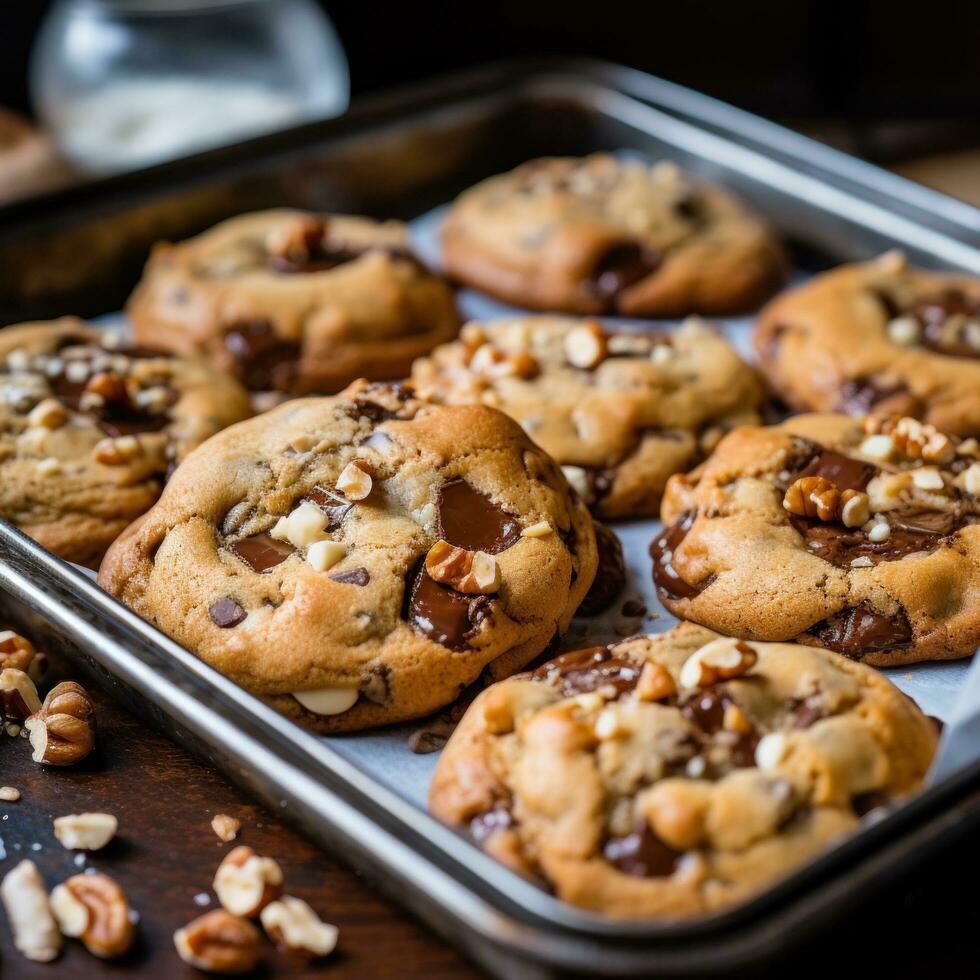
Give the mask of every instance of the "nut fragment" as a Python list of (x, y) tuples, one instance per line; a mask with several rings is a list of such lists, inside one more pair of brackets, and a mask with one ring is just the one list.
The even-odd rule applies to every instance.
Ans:
[(262, 957), (261, 936), (253, 924), (244, 919), (233, 915), (223, 910), (212, 910), (189, 923), (174, 933), (174, 944), (181, 959), (190, 965), (209, 972), (228, 974), (240, 974), (249, 972), (257, 967)]
[(756, 651), (746, 642), (725, 637), (721, 637), (706, 644), (693, 653), (684, 663), (679, 676), (680, 685), (685, 688), (700, 688), (745, 675), (754, 666), (758, 659)]
[(211, 820), (211, 827), (219, 838), (225, 842), (229, 842), (235, 839), (241, 826), (240, 820), (225, 814), (218, 814)]
[(34, 863), (29, 860), (23, 860), (6, 874), (0, 886), (0, 895), (10, 923), (16, 949), (28, 959), (39, 962), (50, 962), (58, 956), (61, 948), (62, 938), (51, 911), (44, 883)]
[(870, 517), (870, 501), (867, 493), (848, 489), (841, 496), (840, 518), (843, 524), (848, 528), (859, 527), (866, 523)]
[(967, 493), (974, 496), (980, 495), (980, 463), (974, 462), (962, 473), (962, 480), (963, 486)]
[(589, 370), (595, 367), (607, 356), (607, 340), (605, 332), (600, 324), (594, 321), (587, 321), (569, 331), (564, 340), (564, 350), (566, 358), (572, 366), (582, 369)]
[(643, 667), (637, 682), (636, 693), (639, 700), (651, 702), (667, 698), (677, 693), (676, 685), (670, 672), (662, 665), (648, 660)]
[(475, 373), (489, 378), (510, 377), (529, 379), (536, 377), (540, 370), (540, 366), (534, 356), (525, 351), (506, 352), (487, 343), (476, 349), (470, 358), (469, 369)]
[[(956, 453), (956, 447), (952, 439), (929, 423), (924, 423), (910, 417), (894, 416), (870, 416), (865, 420), (864, 427), (871, 437), (862, 443), (862, 450), (876, 435), (887, 436), (890, 440), (894, 452), (900, 453), (911, 459), (919, 459), (929, 463), (945, 464), (951, 461)], [(875, 458), (889, 458), (887, 455)], [(882, 441), (882, 450), (886, 447)]]
[(83, 759), (94, 749), (96, 721), (93, 704), (84, 689), (75, 682), (62, 682), (50, 691), (39, 711), (28, 718), (25, 724), (30, 736), (34, 761), (59, 766), (73, 765)]
[(548, 521), (541, 521), (522, 529), (522, 537), (535, 538), (539, 538), (547, 536), (552, 533), (553, 529), (551, 525)]
[(90, 813), (72, 814), (54, 818), (54, 832), (56, 837), (66, 849), (87, 850), (99, 850), (108, 844), (116, 834), (118, 827), (117, 818), (112, 814), (96, 812)]
[(51, 892), (50, 907), (64, 936), (80, 939), (91, 953), (102, 958), (111, 959), (124, 955), (132, 946), (135, 936), (128, 899), (123, 891), (113, 879), (102, 873), (74, 875)]
[(443, 540), (439, 540), (430, 549), (425, 558), (425, 569), (433, 580), (450, 586), (461, 592), (469, 594), (490, 594), (498, 591), (500, 586), (499, 568), (494, 556), (481, 551), (470, 551), (454, 546)]
[(337, 479), (336, 486), (349, 500), (359, 501), (365, 499), (371, 493), (373, 481), (371, 476), (359, 461), (353, 461), (346, 466)]
[(234, 915), (250, 918), (255, 916), (270, 902), (280, 896), (283, 877), (280, 867), (273, 859), (259, 856), (250, 846), (238, 846), (229, 852), (219, 866), (214, 877), (213, 888), (219, 900), (226, 910)]
[(41, 703), (34, 683), (26, 672), (15, 668), (8, 667), (0, 671), (0, 709), (6, 718), (23, 720), (41, 710)]
[(808, 517), (816, 517), (824, 521), (829, 521), (838, 517), (840, 501), (840, 492), (836, 485), (825, 478), (817, 476), (809, 476), (797, 479), (786, 490), (783, 501), (784, 508), (793, 515)]
[(47, 429), (58, 429), (68, 421), (68, 413), (64, 406), (55, 398), (45, 398), (35, 406), (27, 416), (28, 425), (34, 427), (41, 427)]
[(11, 630), (1, 630), (0, 635), (0, 669), (13, 668), (24, 672), (28, 672), (36, 655), (35, 649), (28, 639)]
[(279, 900), (271, 903), (263, 909), (260, 918), (265, 931), (281, 950), (313, 959), (326, 956), (335, 949), (339, 933), (337, 927), (323, 922), (306, 902), (292, 896), (284, 896)]
[(15, 802), (21, 799), (21, 794), (19, 790), (14, 787), (4, 786), (0, 786), (0, 801), (7, 802)]

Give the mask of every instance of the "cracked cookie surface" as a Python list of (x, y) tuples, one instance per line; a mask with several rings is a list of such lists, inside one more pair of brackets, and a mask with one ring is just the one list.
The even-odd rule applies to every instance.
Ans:
[(485, 850), (517, 871), (552, 887), (560, 899), (610, 915), (633, 918), (678, 918), (710, 913), (744, 901), (856, 830), (862, 814), (919, 789), (935, 750), (938, 734), (934, 723), (878, 672), (826, 650), (799, 645), (736, 641), (688, 623), (662, 634), (569, 653), (483, 691), (467, 711), (441, 756), (430, 790), (430, 809), (442, 820), (465, 829)]
[(337, 397), (296, 400), (218, 435), (180, 467), (157, 506), (119, 538), (101, 566), (102, 586), (226, 675), (286, 713), (321, 731), (353, 730), (424, 715), (451, 701), (487, 667), (495, 678), (509, 675), (545, 649), (566, 628), (594, 578), (597, 558), (591, 518), (554, 463), (505, 415), (485, 406), (434, 406), (415, 398), (408, 386), (359, 383)]
[(656, 514), (667, 477), (696, 463), (723, 433), (737, 424), (756, 422), (763, 391), (755, 372), (741, 360), (724, 338), (708, 324), (691, 317), (680, 329), (669, 333), (629, 333), (613, 330), (595, 321), (547, 316), (531, 316), (465, 326), (458, 341), (442, 346), (413, 366), (413, 380), (421, 391), (446, 404), (484, 403), (499, 408), (518, 421), (536, 443), (562, 465), (570, 482), (599, 516), (609, 518)]
[(685, 174), (667, 161), (651, 166), (601, 153), (582, 158), (545, 158), (529, 162), (512, 171), (486, 179), (460, 196), (451, 208), (441, 235), (447, 271), (456, 279), (514, 305), (532, 309), (585, 314), (616, 313), (627, 316), (682, 316), (692, 313), (727, 315), (752, 310), (785, 280), (786, 261), (780, 244), (764, 222), (724, 189)]
[(909, 267), (899, 253), (889, 253), (872, 262), (841, 266), (777, 297), (761, 313), (753, 338), (763, 371), (782, 398), (796, 410), (891, 413), (910, 415), (960, 436), (980, 436), (980, 278), (941, 274)]
[(676, 615), (731, 634), (759, 640), (796, 640), (827, 647), (879, 667), (971, 656), (980, 641), (980, 451), (976, 439), (960, 440), (908, 417), (867, 417), (862, 421), (836, 413), (797, 416), (778, 426), (738, 428), (724, 438), (707, 461), (689, 474), (670, 479), (662, 507), (664, 529), (651, 545), (654, 581), (663, 604)]
[(67, 318), (8, 327), (0, 333), (0, 514), (60, 557), (82, 564), (97, 565), (109, 544), (130, 522), (150, 508), (157, 499), (170, 469), (210, 435), (252, 414), (247, 393), (233, 378), (213, 371), (202, 361), (121, 345), (116, 335), (90, 327), (79, 319)]
[(183, 353), (203, 353), (221, 368), (236, 374), (251, 390), (277, 390), (292, 394), (333, 393), (357, 378), (394, 379), (406, 376), (414, 359), (455, 336), (459, 321), (450, 287), (418, 262), (409, 249), (406, 226), (396, 221), (378, 223), (367, 218), (318, 215), (281, 209), (238, 216), (180, 244), (160, 243), (154, 248), (142, 279), (126, 306), (137, 341)]

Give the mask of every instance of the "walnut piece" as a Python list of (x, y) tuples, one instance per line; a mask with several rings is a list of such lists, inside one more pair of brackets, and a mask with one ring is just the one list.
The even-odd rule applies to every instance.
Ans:
[(73, 765), (86, 757), (94, 749), (96, 722), (94, 705), (82, 686), (71, 681), (59, 683), (50, 691), (39, 710), (25, 722), (33, 750), (32, 758), (36, 762), (59, 766)]
[(61, 949), (62, 937), (51, 911), (44, 883), (34, 863), (29, 860), (23, 860), (6, 874), (0, 886), (0, 895), (10, 923), (16, 949), (28, 959), (39, 962), (50, 962), (57, 957)]
[(339, 933), (337, 927), (323, 922), (306, 902), (292, 896), (283, 896), (280, 900), (272, 902), (262, 910), (260, 918), (262, 925), (270, 939), (283, 951), (312, 959), (326, 956), (335, 949)]
[(469, 361), (469, 369), (474, 373), (488, 378), (513, 377), (529, 379), (536, 377), (540, 372), (540, 366), (534, 356), (524, 351), (506, 352), (487, 343), (475, 349)]
[(225, 842), (230, 842), (236, 838), (241, 826), (240, 820), (225, 814), (218, 814), (211, 820), (211, 827), (219, 838)]
[(250, 846), (238, 846), (227, 854), (217, 869), (213, 882), (213, 888), (223, 907), (232, 914), (249, 918), (256, 916), (268, 903), (280, 896), (283, 877), (280, 867), (273, 859), (259, 856)]
[(857, 527), (866, 523), (870, 516), (870, 507), (868, 495), (862, 491), (850, 489), (841, 492), (833, 482), (817, 475), (798, 478), (785, 492), (783, 506), (791, 514), (827, 521), (841, 520), (847, 527)]
[(8, 719), (24, 720), (41, 710), (41, 704), (34, 683), (26, 672), (15, 668), (9, 667), (0, 671), (0, 712)]
[(261, 937), (258, 931), (251, 922), (222, 910), (213, 910), (197, 918), (174, 933), (174, 944), (181, 959), (190, 965), (209, 972), (229, 974), (239, 974), (249, 972), (257, 967), (262, 957)]
[(0, 670), (10, 668), (29, 673), (30, 669), (37, 654), (33, 645), (26, 638), (11, 630), (2, 630), (0, 634)]
[(72, 814), (59, 817), (54, 819), (54, 833), (64, 848), (75, 850), (99, 850), (107, 845), (114, 837), (118, 829), (118, 819), (112, 814), (97, 812)]
[(926, 463), (949, 464), (956, 454), (956, 445), (952, 439), (929, 423), (924, 423), (910, 417), (894, 416), (868, 416), (864, 423), (865, 432), (872, 437), (880, 435), (890, 438), (893, 451), (903, 455), (910, 459), (920, 459)]
[(110, 959), (122, 956), (132, 947), (135, 935), (129, 902), (124, 892), (113, 879), (103, 873), (78, 874), (55, 887), (50, 896), (50, 905), (63, 935), (80, 939), (90, 952), (101, 958)]
[(652, 702), (667, 698), (677, 693), (676, 685), (672, 676), (668, 670), (660, 664), (650, 661), (644, 664), (637, 682), (636, 693), (638, 700)]
[(425, 569), (433, 580), (450, 586), (460, 592), (471, 594), (489, 594), (497, 592), (500, 587), (500, 573), (495, 557), (482, 551), (471, 551), (451, 545), (446, 540), (439, 540), (430, 549), (425, 558)]
[(740, 677), (748, 673), (758, 660), (758, 656), (753, 647), (743, 641), (725, 637), (721, 637), (706, 644), (697, 650), (685, 661), (679, 676), (680, 685), (684, 688), (693, 689), (712, 685), (722, 681)]
[(17, 802), (21, 797), (20, 791), (14, 787), (6, 786), (0, 786), (0, 801), (7, 802)]
[(345, 495), (349, 500), (358, 501), (365, 499), (370, 495), (373, 483), (371, 474), (367, 470), (367, 462), (353, 461), (346, 466), (338, 477), (336, 484), (337, 489)]

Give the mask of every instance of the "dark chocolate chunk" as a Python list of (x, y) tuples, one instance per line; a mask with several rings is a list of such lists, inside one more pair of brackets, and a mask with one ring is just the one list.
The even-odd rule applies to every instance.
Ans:
[(943, 534), (895, 525), (886, 541), (873, 543), (861, 529), (847, 529), (835, 524), (794, 517), (790, 522), (805, 538), (809, 552), (840, 568), (850, 568), (853, 560), (859, 557), (866, 557), (874, 564), (898, 560), (910, 554), (930, 552), (940, 547), (944, 539)]
[(362, 587), (367, 585), (370, 580), (370, 575), (367, 569), (363, 567), (359, 567), (350, 570), (336, 573), (328, 576), (333, 581), (344, 584), (348, 584)]
[(922, 327), (922, 342), (924, 346), (946, 355), (975, 358), (980, 357), (980, 349), (970, 343), (965, 331), (966, 320), (962, 319), (951, 331), (946, 323), (951, 317), (976, 319), (980, 314), (980, 301), (958, 289), (948, 289), (937, 296), (920, 299), (913, 304), (908, 313), (919, 321)]
[[(733, 697), (723, 689), (711, 688), (697, 692), (681, 706), (681, 711), (685, 718), (692, 722), (707, 736), (713, 736), (724, 730), (724, 721), (726, 710), (729, 706), (738, 706)], [(755, 765), (755, 753), (759, 740), (757, 732), (752, 729), (746, 732), (729, 732), (730, 736), (733, 740), (730, 750), (730, 763), (737, 768), (747, 768)]]
[(340, 527), (344, 519), (355, 505), (339, 492), (334, 490), (330, 490), (316, 486), (303, 498), (313, 503), (323, 511), (328, 517), (327, 531), (333, 531)]
[(607, 839), (603, 847), (603, 854), (606, 860), (623, 873), (643, 877), (666, 877), (672, 875), (677, 867), (681, 853), (670, 847), (654, 834), (645, 820), (637, 824), (634, 832), (624, 837)]
[(620, 292), (651, 274), (659, 267), (661, 259), (653, 250), (635, 242), (622, 242), (613, 245), (600, 256), (593, 269), (587, 287), (592, 294), (612, 306)]
[(892, 403), (889, 408), (900, 414), (916, 416), (921, 413), (921, 405), (917, 399), (903, 382), (889, 383), (880, 382), (868, 377), (860, 377), (848, 380), (842, 385), (838, 407), (843, 412), (860, 415), (867, 414), (887, 402)]
[(246, 618), (246, 613), (243, 607), (231, 597), (226, 596), (217, 600), (210, 605), (208, 610), (210, 618), (216, 626), (223, 628), (230, 628), (236, 626)]
[(263, 532), (240, 540), (231, 544), (229, 548), (235, 555), (247, 563), (254, 571), (262, 573), (269, 571), (287, 559), (295, 550), (290, 544), (273, 538), (267, 533)]
[(650, 554), (653, 560), (653, 580), (661, 597), (677, 600), (694, 598), (713, 582), (714, 576), (709, 576), (698, 583), (692, 584), (683, 579), (673, 565), (673, 555), (692, 527), (697, 515), (695, 511), (685, 513), (673, 524), (665, 528), (653, 541), (650, 547)]
[(468, 649), (468, 640), (478, 631), (483, 621), (492, 615), (492, 599), (485, 595), (467, 595), (451, 588), (435, 582), (424, 569), (424, 564), (420, 562), (414, 571), (407, 589), (403, 617), (415, 628), (437, 643), (456, 651)]
[(533, 671), (532, 677), (557, 685), (564, 698), (594, 691), (602, 687), (609, 686), (614, 687), (618, 695), (631, 691), (635, 686), (644, 665), (624, 657), (614, 657), (608, 647), (593, 647), (567, 653), (543, 664)]
[(512, 546), (521, 537), (521, 527), (514, 518), (473, 488), (464, 479), (452, 479), (443, 484), (439, 489), (437, 501), (437, 529), (440, 537), (451, 544), (472, 551), (483, 551), (490, 554), (497, 554)]
[(794, 479), (813, 476), (825, 478), (836, 485), (840, 491), (851, 489), (857, 491), (864, 491), (870, 481), (877, 473), (876, 467), (865, 462), (828, 450), (822, 450), (800, 471), (795, 474)]
[(232, 356), (234, 373), (249, 390), (275, 390), (290, 391), (293, 384), (301, 351), (300, 343), (279, 337), (270, 321), (262, 319), (235, 322), (224, 334), (224, 345)]
[(808, 632), (824, 646), (859, 661), (869, 652), (907, 647), (912, 639), (912, 629), (904, 610), (900, 609), (895, 614), (887, 615), (873, 609), (867, 602), (858, 606), (843, 610), (835, 616), (816, 625)]
[(594, 522), (598, 553), (598, 565), (595, 578), (578, 611), (577, 615), (594, 615), (609, 608), (625, 587), (626, 579), (625, 563), (621, 543), (612, 530), (602, 523)]

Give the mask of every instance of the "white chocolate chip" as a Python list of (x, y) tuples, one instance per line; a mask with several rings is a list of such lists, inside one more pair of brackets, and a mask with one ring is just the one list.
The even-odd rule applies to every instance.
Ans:
[[(286, 539), (298, 549), (302, 549), (316, 542), (324, 539), (328, 518), (326, 514), (310, 501), (304, 501), (287, 516), (286, 524), (280, 533), (284, 533)], [(275, 528), (279, 528), (278, 521)]]
[(671, 346), (663, 344), (657, 344), (652, 348), (650, 356), (652, 361), (656, 364), (663, 365), (672, 360), (674, 356), (674, 351)]
[(883, 434), (869, 435), (863, 440), (859, 448), (861, 454), (869, 458), (881, 461), (887, 461), (895, 455), (896, 447), (890, 436)]
[(563, 473), (567, 481), (580, 497), (587, 499), (591, 496), (590, 491), (587, 471), (582, 467), (566, 465), (561, 467)]
[(553, 529), (549, 522), (545, 521), (541, 521), (527, 527), (522, 530), (522, 536), (532, 538), (539, 538), (544, 537), (552, 533)]
[(912, 316), (902, 316), (891, 320), (887, 325), (888, 338), (893, 342), (905, 346), (910, 346), (915, 344), (919, 341), (921, 330), (919, 322)]
[(916, 487), (926, 490), (942, 490), (945, 484), (942, 475), (936, 468), (930, 467), (921, 467), (911, 472), (913, 482)]
[(851, 568), (862, 568), (873, 567), (873, 560), (868, 556), (859, 556), (851, 560), (850, 565)]
[(293, 692), (293, 696), (304, 708), (313, 713), (327, 716), (340, 714), (350, 709), (358, 699), (358, 690), (351, 688), (326, 688), (316, 690), (297, 692)]
[(781, 732), (774, 732), (764, 735), (757, 745), (755, 753), (756, 766), (763, 771), (771, 771), (777, 768), (787, 754), (789, 747), (786, 735)]
[(342, 543), (330, 540), (321, 540), (309, 545), (306, 555), (308, 563), (317, 571), (325, 571), (337, 564), (346, 554), (346, 547)]
[(355, 461), (348, 464), (340, 474), (335, 485), (350, 500), (359, 501), (365, 499), (371, 492), (373, 483), (371, 475), (363, 469)]
[(876, 521), (868, 531), (868, 537), (871, 542), (876, 543), (881, 543), (887, 540), (890, 536), (891, 531), (890, 526), (887, 521), (883, 520)]

